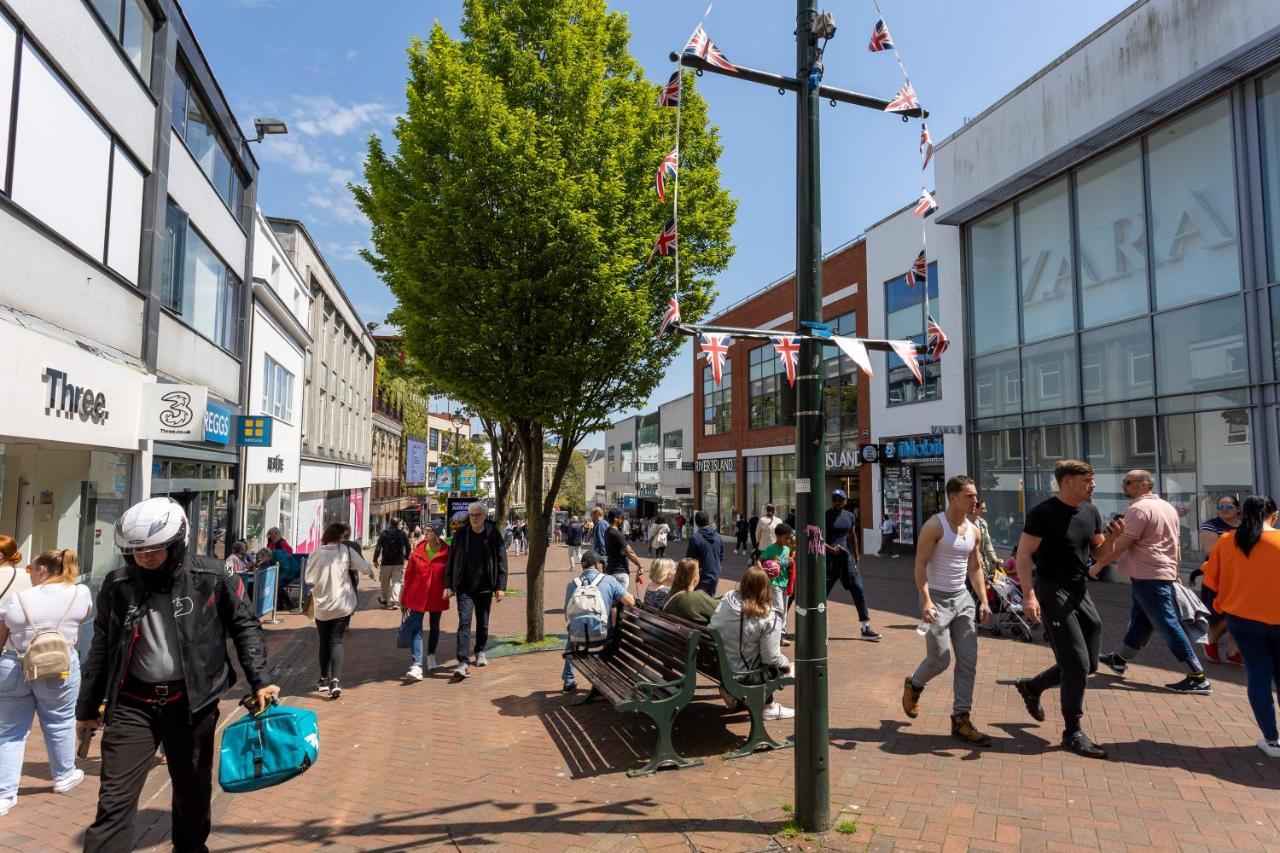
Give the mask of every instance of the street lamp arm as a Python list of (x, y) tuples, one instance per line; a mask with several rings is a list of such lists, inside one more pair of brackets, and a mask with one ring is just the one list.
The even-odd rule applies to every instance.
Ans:
[[(708, 72), (728, 77), (737, 78), (787, 91), (798, 92), (801, 88), (801, 82), (794, 78), (740, 66), (734, 71), (728, 71), (712, 64), (695, 55), (672, 52), (670, 56), (671, 61), (678, 62), (699, 72)], [(819, 97), (835, 102), (842, 102), (883, 112), (891, 101), (859, 93), (821, 84), (818, 89)], [(896, 116), (928, 118), (928, 111), (921, 108), (895, 112)]]

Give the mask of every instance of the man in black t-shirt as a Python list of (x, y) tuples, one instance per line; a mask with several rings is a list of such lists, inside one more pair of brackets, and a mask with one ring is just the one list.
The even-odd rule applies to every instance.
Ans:
[(624, 516), (620, 510), (610, 509), (608, 515), (609, 528), (605, 531), (605, 573), (610, 575), (620, 582), (625, 590), (629, 590), (630, 577), (628, 569), (628, 562), (635, 564), (637, 585), (643, 583), (642, 564), (629, 544), (622, 528)]
[(825, 541), (828, 597), (838, 581), (850, 592), (861, 622), (861, 637), (866, 640), (879, 641), (881, 636), (871, 625), (866, 596), (857, 562), (858, 540), (854, 513), (846, 509), (847, 495), (842, 489), (834, 489), (831, 493), (832, 506), (826, 511)]
[(1077, 460), (1062, 460), (1056, 465), (1054, 473), (1060, 492), (1029, 510), (1017, 548), (1017, 569), (1024, 596), (1024, 614), (1033, 622), (1042, 619), (1057, 663), (1033, 678), (1016, 681), (1016, 687), (1032, 717), (1038, 721), (1046, 719), (1040, 700), (1042, 691), (1059, 685), (1065, 728), (1061, 746), (1084, 757), (1106, 758), (1106, 751), (1092, 742), (1081, 730), (1086, 677), (1097, 670), (1102, 622), (1087, 590), (1089, 559), (1104, 543), (1102, 516), (1090, 501), (1095, 486), (1092, 466)]

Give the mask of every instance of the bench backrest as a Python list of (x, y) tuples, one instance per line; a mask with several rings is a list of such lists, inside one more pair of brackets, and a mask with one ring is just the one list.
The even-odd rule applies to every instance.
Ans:
[(613, 665), (630, 673), (639, 681), (656, 682), (676, 681), (685, 675), (691, 641), (696, 633), (689, 628), (669, 621), (637, 607), (627, 607), (620, 615), (609, 655)]

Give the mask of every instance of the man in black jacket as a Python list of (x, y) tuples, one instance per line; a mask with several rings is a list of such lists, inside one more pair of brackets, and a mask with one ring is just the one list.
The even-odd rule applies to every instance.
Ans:
[(471, 626), (473, 613), (476, 621), (475, 664), (479, 667), (487, 666), (488, 661), (484, 650), (488, 639), (488, 625), (490, 609), (494, 600), (501, 602), (504, 598), (508, 572), (502, 533), (494, 522), (488, 520), (488, 509), (482, 502), (473, 502), (468, 509), (468, 524), (455, 532), (449, 553), (444, 582), (446, 598), (453, 596), (457, 598), (459, 623), (456, 639), (458, 663), (454, 673), (454, 678), (461, 679), (470, 676)]
[(376, 544), (373, 559), (373, 565), (378, 568), (381, 591), (378, 601), (385, 609), (399, 609), (404, 569), (411, 550), (411, 546), (407, 535), (402, 529), (399, 519), (391, 519), (388, 526), (380, 534)]
[[(211, 828), (212, 765), (219, 696), (236, 681), (225, 643), (230, 637), (260, 708), (281, 692), (270, 680), (262, 629), (219, 560), (187, 554), (187, 520), (182, 507), (170, 498), (151, 498), (130, 508), (116, 524), (115, 539), (128, 565), (107, 575), (97, 597), (93, 643), (85, 666), (76, 709), (77, 731), (82, 737), (104, 725), (98, 814), (85, 836), (85, 851), (127, 851), (133, 849), (134, 822), (138, 800), (159, 743), (164, 745), (172, 786), (172, 846), (182, 851), (203, 851)], [(105, 700), (105, 722), (99, 713)]]

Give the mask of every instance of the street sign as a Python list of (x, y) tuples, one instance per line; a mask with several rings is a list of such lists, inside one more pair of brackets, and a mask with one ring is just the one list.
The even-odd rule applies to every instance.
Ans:
[(242, 446), (249, 446), (270, 447), (272, 443), (272, 434), (273, 418), (268, 416), (241, 416), (237, 418), (237, 441)]
[(476, 466), (470, 465), (459, 467), (459, 491), (466, 492), (472, 492), (476, 491), (477, 485), (477, 475)]
[(436, 470), (436, 486), (439, 491), (451, 491), (453, 488), (453, 468), (450, 466), (439, 466)]

